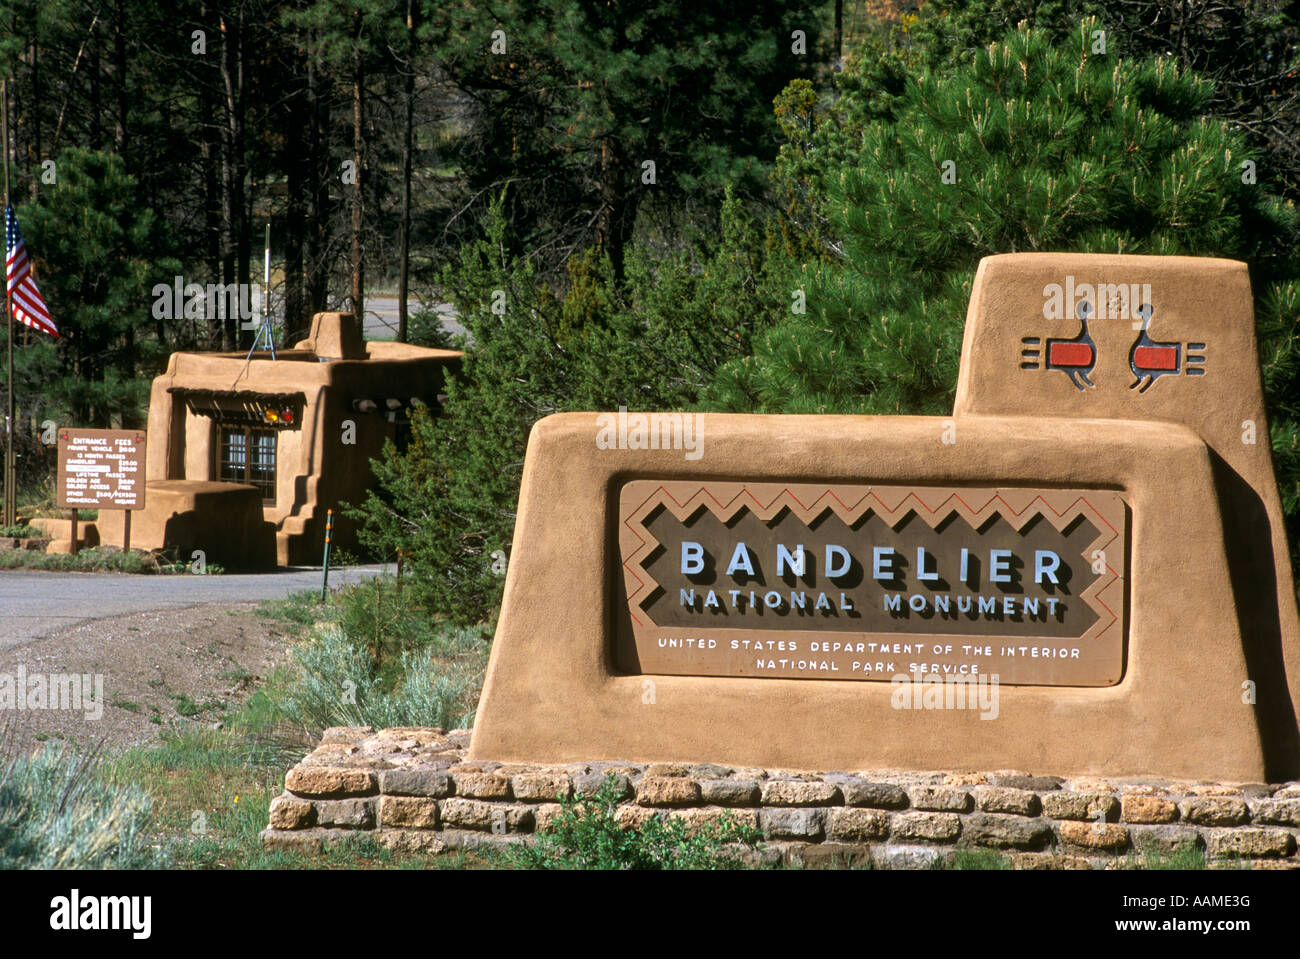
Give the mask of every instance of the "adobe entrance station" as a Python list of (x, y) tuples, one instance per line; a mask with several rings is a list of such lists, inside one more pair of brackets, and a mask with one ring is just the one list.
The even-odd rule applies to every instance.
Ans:
[[(186, 563), (195, 549), (202, 550), (208, 560), (241, 569), (320, 563), (328, 508), (334, 507), (334, 544), (352, 546), (353, 530), (336, 509), (341, 501), (361, 502), (371, 484), (370, 459), (379, 457), (386, 438), (404, 443), (412, 409), (423, 404), (436, 410), (447, 370), (458, 364), (461, 353), (380, 341), (365, 342), (352, 314), (322, 313), (314, 316), (310, 337), (276, 353), (174, 353), (164, 374), (153, 381), (149, 412), (145, 504), (133, 517), (132, 543), (139, 548), (175, 548)], [(97, 531), (102, 542), (121, 543), (124, 511), (101, 512)]]
[[(985, 258), (971, 295), (953, 417), (700, 415), (694, 422), (703, 455), (685, 456), (669, 442), (598, 443), (605, 416), (564, 413), (538, 422), (530, 439), (502, 613), (468, 756), (474, 760), (557, 763), (608, 760), (833, 770), (1033, 770), (1063, 775), (1151, 776), (1273, 783), (1300, 775), (1300, 627), (1265, 418), (1246, 265), (1200, 258), (1019, 254)], [(900, 686), (962, 677), (990, 708), (946, 708)]]

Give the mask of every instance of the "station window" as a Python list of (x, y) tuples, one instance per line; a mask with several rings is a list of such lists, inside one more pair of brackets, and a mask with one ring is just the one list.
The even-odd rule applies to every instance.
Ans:
[(277, 442), (276, 431), (243, 426), (221, 425), (216, 477), (220, 481), (252, 484), (261, 491), (264, 504), (273, 505), (276, 497), (276, 462)]

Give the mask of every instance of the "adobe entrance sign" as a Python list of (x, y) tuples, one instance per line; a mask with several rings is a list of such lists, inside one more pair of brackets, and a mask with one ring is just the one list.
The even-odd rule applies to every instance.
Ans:
[[(1247, 270), (1240, 262), (1203, 258), (1017, 254), (985, 258), (971, 290), (954, 411), (950, 417), (698, 415), (691, 418), (694, 457), (671, 443), (608, 443), (608, 414), (567, 413), (541, 419), (530, 437), (500, 619), (469, 756), (508, 762), (665, 761), (809, 770), (957, 769), (1277, 782), (1300, 776), (1300, 629), (1283, 517), (1271, 460)], [(966, 677), (997, 682), (998, 706), (985, 713), (893, 693), (902, 680)]]
[(1093, 491), (634, 481), (620, 489), (620, 540), (627, 604), (619, 635), (620, 662), (633, 672), (693, 675), (796, 677), (888, 681), (900, 673), (922, 676), (997, 676), (1000, 682), (1054, 685), (1111, 685), (1123, 672), (1125, 506), (1117, 493)]

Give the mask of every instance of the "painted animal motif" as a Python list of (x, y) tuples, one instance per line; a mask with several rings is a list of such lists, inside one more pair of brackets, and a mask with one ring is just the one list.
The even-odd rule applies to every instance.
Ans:
[(1081, 325), (1080, 333), (1072, 339), (1048, 339), (1046, 345), (1046, 368), (1063, 371), (1080, 391), (1096, 385), (1089, 378), (1097, 363), (1097, 349), (1089, 333), (1087, 317), (1092, 311), (1092, 306), (1085, 300), (1077, 305), (1076, 313)]
[(1149, 336), (1148, 329), (1153, 310), (1149, 304), (1144, 304), (1138, 311), (1141, 321), (1140, 333), (1130, 350), (1130, 367), (1136, 378), (1130, 389), (1137, 388), (1139, 393), (1144, 393), (1160, 376), (1179, 373), (1182, 366), (1182, 345), (1176, 342), (1172, 343), (1155, 341)]

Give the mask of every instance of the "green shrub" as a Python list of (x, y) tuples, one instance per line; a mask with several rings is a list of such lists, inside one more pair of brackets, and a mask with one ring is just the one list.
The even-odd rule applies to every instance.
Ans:
[(149, 798), (140, 789), (111, 785), (103, 776), (94, 751), (78, 756), (64, 752), (62, 745), (51, 743), (40, 754), (14, 757), (0, 773), (0, 869), (129, 868), (152, 868), (166, 865), (166, 854), (148, 845), (144, 831), (149, 821)]
[(382, 681), (367, 650), (353, 643), (339, 624), (323, 624), (314, 629), (310, 640), (294, 650), (294, 675), (287, 685), (272, 692), (272, 712), (277, 718), (316, 732), (335, 725), (386, 727), (424, 725), (458, 728), (471, 724), (486, 665), (487, 644), (477, 630), (465, 629), (443, 631), (424, 647), (399, 653), (393, 668)]
[(25, 524), (17, 524), (8, 526), (0, 526), (0, 537), (29, 538), (37, 538), (43, 535), (39, 529)]
[(402, 674), (397, 668), (403, 653), (416, 651), (438, 643), (438, 638), (427, 615), (410, 601), (409, 594), (405, 602), (395, 587), (395, 578), (387, 576), (379, 576), (345, 587), (335, 594), (333, 602), (338, 611), (338, 622), (349, 641), (367, 651), (383, 686), (388, 689)]
[(742, 864), (726, 844), (739, 843), (754, 850), (762, 835), (757, 829), (739, 824), (727, 813), (721, 823), (709, 823), (693, 829), (681, 820), (664, 820), (655, 815), (637, 829), (620, 825), (615, 816), (623, 790), (616, 777), (609, 775), (595, 796), (560, 800), (562, 809), (550, 826), (538, 832), (536, 844), (515, 846), (505, 853), (506, 861), (517, 868), (542, 869), (660, 870), (740, 868)]
[(283, 600), (266, 600), (261, 602), (256, 611), (256, 616), (284, 621), (306, 626), (328, 617), (331, 611), (319, 598), (321, 592), (317, 589), (307, 589), (292, 592)]
[(159, 567), (150, 555), (134, 552), (124, 552), (114, 549), (94, 548), (81, 550), (76, 554), (49, 554), (26, 550), (12, 550), (0, 552), (0, 568), (10, 569), (17, 568), (58, 571), (97, 572), (155, 573)]

